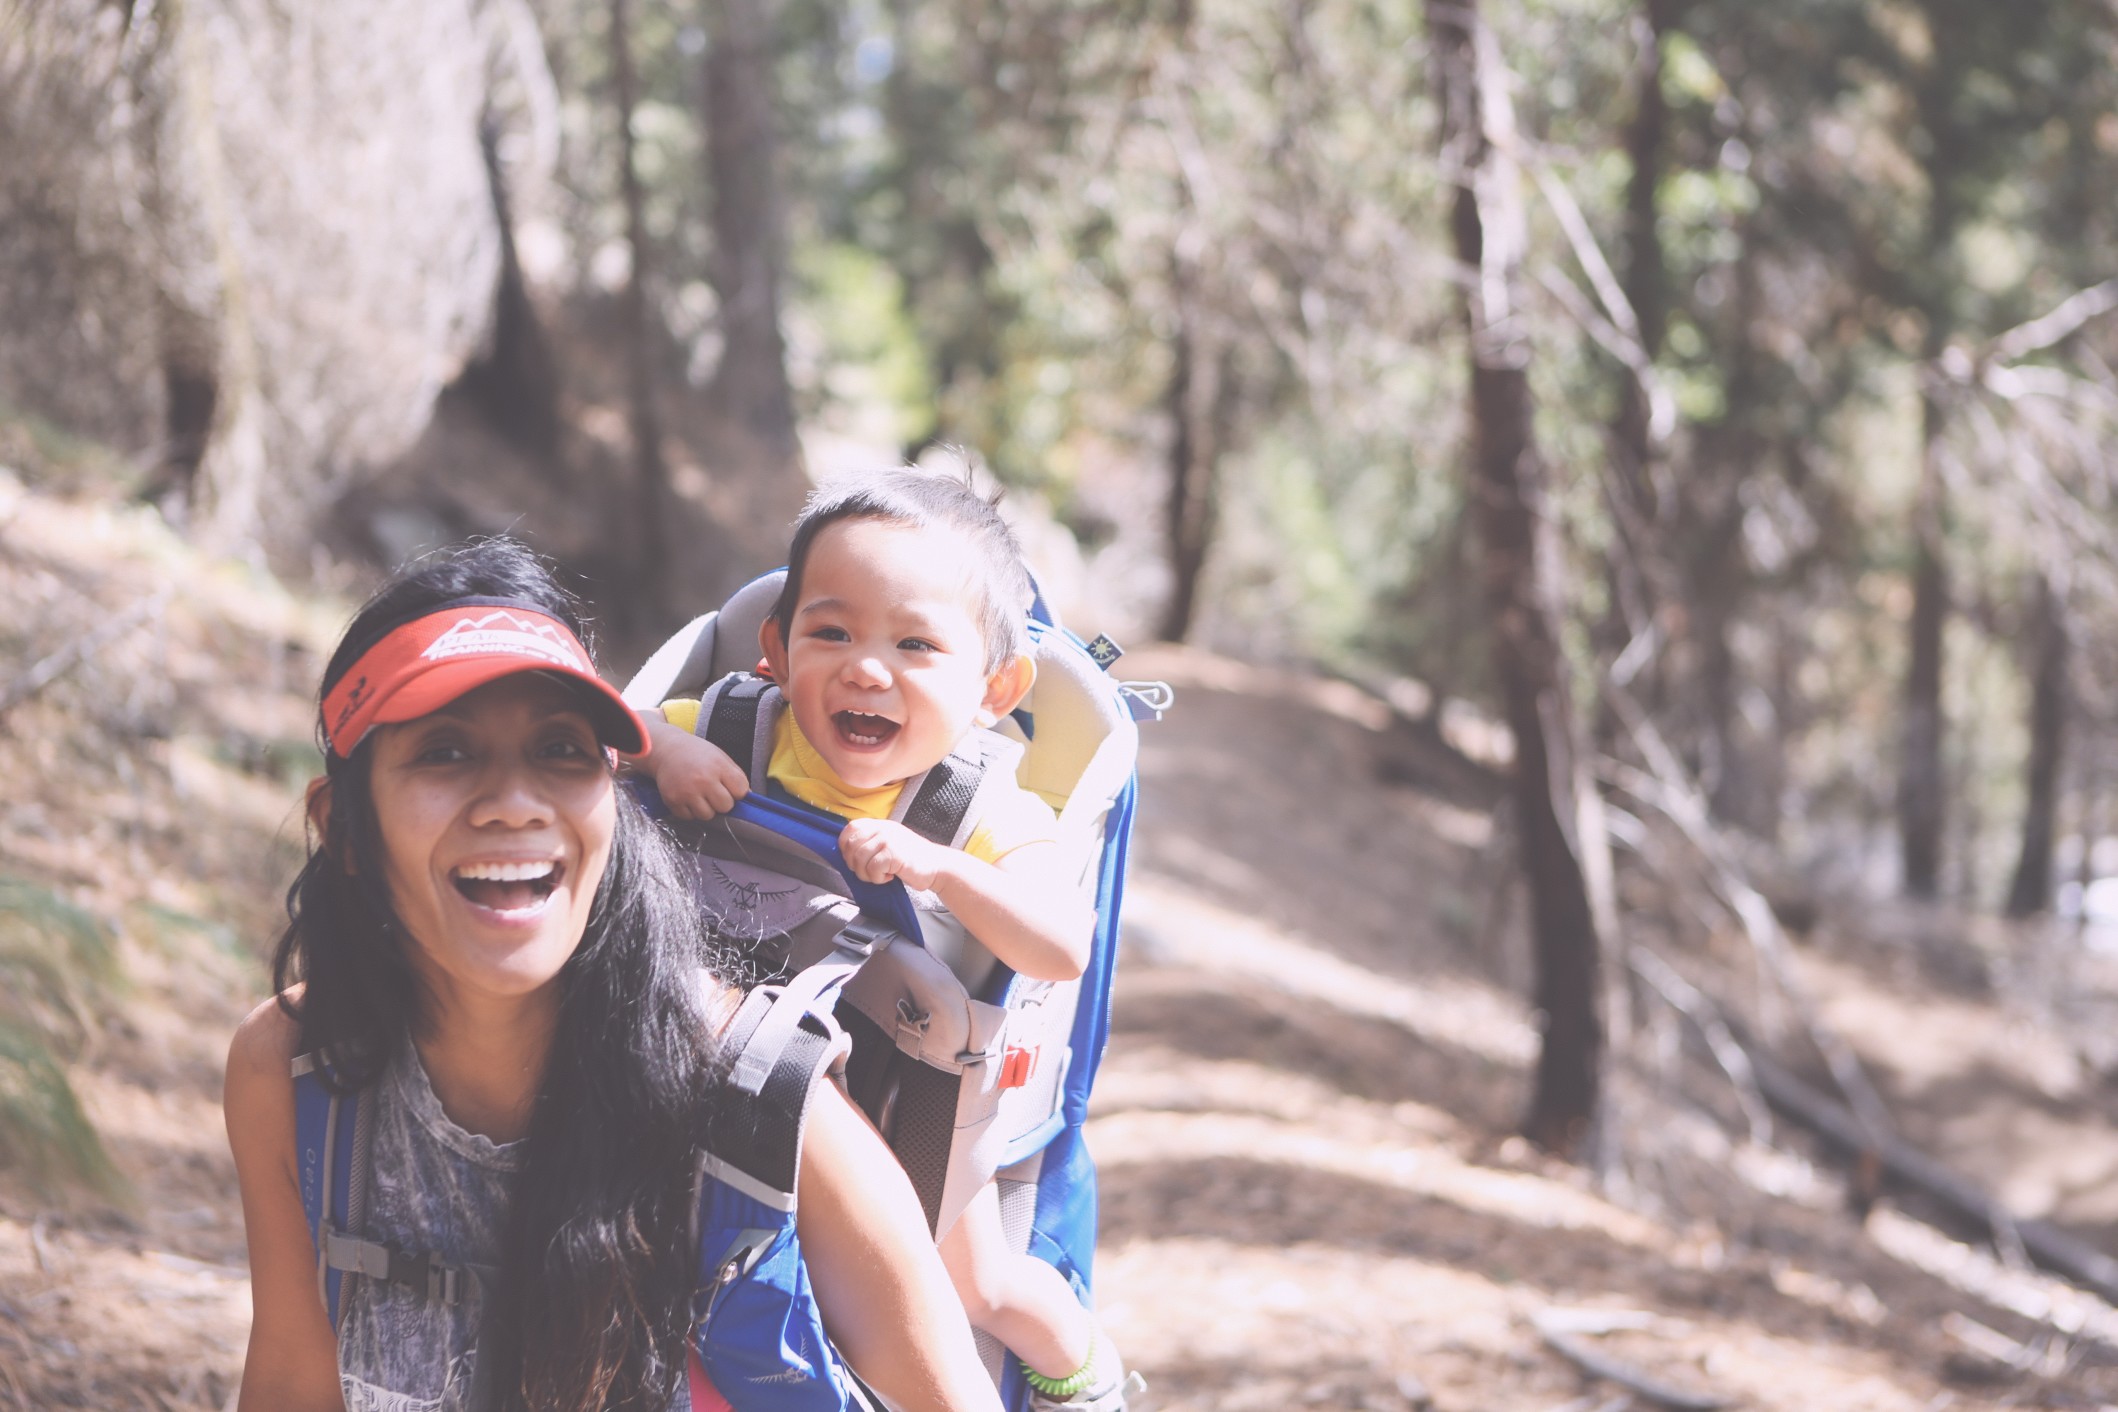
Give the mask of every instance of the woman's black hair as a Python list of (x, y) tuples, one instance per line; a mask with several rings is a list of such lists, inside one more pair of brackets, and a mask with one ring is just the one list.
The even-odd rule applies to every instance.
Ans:
[(1015, 536), (993, 502), (981, 497), (965, 476), (905, 468), (869, 475), (815, 491), (798, 518), (790, 546), (786, 580), (770, 614), (784, 636), (791, 633), (805, 569), (816, 538), (831, 524), (846, 520), (871, 519), (918, 527), (943, 527), (957, 532), (970, 552), (965, 567), (978, 599), (988, 675), (1028, 650), (1027, 616), (1034, 590)]
[[(667, 1408), (681, 1379), (697, 1269), (688, 1236), (693, 1177), (715, 1071), (705, 937), (664, 835), (621, 789), (612, 849), (579, 945), (561, 972), (558, 1016), (513, 1193), (499, 1278), (491, 1285), (478, 1354), (505, 1406), (578, 1412)], [(274, 985), (300, 1029), (300, 1049), (328, 1057), (330, 1081), (345, 1091), (371, 1085), (406, 1035), (420, 1033), (426, 1000), (403, 950), (407, 940), (383, 881), (383, 843), (370, 789), (372, 737), (342, 760), (324, 749), (330, 793), (327, 823), (287, 896), (289, 921), (274, 958)], [(467, 596), (505, 597), (536, 606), (583, 635), (580, 608), (529, 550), (496, 538), (441, 551), (393, 577), (356, 615), (326, 669), (319, 701), (358, 658), (376, 627)], [(298, 1001), (285, 994), (296, 980), (305, 983)]]

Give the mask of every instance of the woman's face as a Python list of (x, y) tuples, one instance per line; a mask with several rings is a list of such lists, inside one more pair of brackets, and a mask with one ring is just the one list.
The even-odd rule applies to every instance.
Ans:
[(569, 688), (539, 673), (516, 673), (475, 689), (423, 718), (378, 728), (373, 746), (372, 794), (383, 845), (385, 880), (398, 918), (410, 938), (406, 956), (441, 1003), (475, 998), (512, 999), (535, 994), (551, 983), (580, 942), (609, 856), (616, 818), (615, 783), (591, 724)]

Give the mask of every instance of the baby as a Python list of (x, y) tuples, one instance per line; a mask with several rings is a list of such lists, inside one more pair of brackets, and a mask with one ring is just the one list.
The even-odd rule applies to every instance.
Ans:
[[(1001, 963), (1032, 979), (1066, 981), (1083, 973), (1094, 923), (1093, 910), (1072, 885), (1052, 808), (1020, 786), (986, 790), (961, 850), (930, 842), (889, 817), (907, 780), (938, 764), (974, 729), (990, 727), (1021, 703), (1035, 679), (1024, 620), (1032, 592), (1013, 535), (994, 508), (959, 480), (902, 470), (813, 498), (795, 529), (784, 590), (759, 634), (765, 662), (789, 707), (780, 717), (766, 775), (795, 798), (847, 819), (838, 844), (849, 868), (864, 880), (931, 891)], [(941, 1253), (971, 1322), (1021, 1357), (1038, 1408), (1122, 1412), (1125, 1376), (1115, 1352), (1054, 1267), (1007, 1246), (995, 1186), (989, 1181), (940, 1241)], [(646, 716), (654, 749), (642, 762), (672, 814), (702, 820), (727, 810), (750, 789), (745, 767), (688, 728), (696, 721), (696, 703), (672, 702)]]

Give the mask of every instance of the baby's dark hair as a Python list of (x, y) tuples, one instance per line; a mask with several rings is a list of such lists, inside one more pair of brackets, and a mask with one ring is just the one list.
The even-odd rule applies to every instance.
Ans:
[(770, 615), (784, 635), (791, 632), (807, 560), (816, 538), (829, 525), (845, 520), (871, 519), (920, 528), (941, 527), (958, 532), (971, 550), (970, 582), (980, 601), (978, 614), (985, 644), (987, 675), (1028, 650), (1027, 613), (1034, 591), (1015, 536), (994, 505), (960, 477), (901, 468), (820, 489), (811, 496), (797, 522), (789, 551), (786, 581)]

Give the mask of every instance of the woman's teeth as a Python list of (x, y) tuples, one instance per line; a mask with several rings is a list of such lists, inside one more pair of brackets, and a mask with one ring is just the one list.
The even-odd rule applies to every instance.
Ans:
[(457, 870), (457, 876), (462, 879), (500, 881), (527, 881), (547, 878), (555, 871), (555, 865), (550, 859), (533, 862), (483, 862), (464, 865)]
[(466, 864), (455, 870), (454, 881), (459, 892), (475, 904), (501, 913), (517, 913), (535, 910), (548, 898), (556, 885), (558, 867), (551, 859), (532, 862), (509, 862), (491, 861)]

